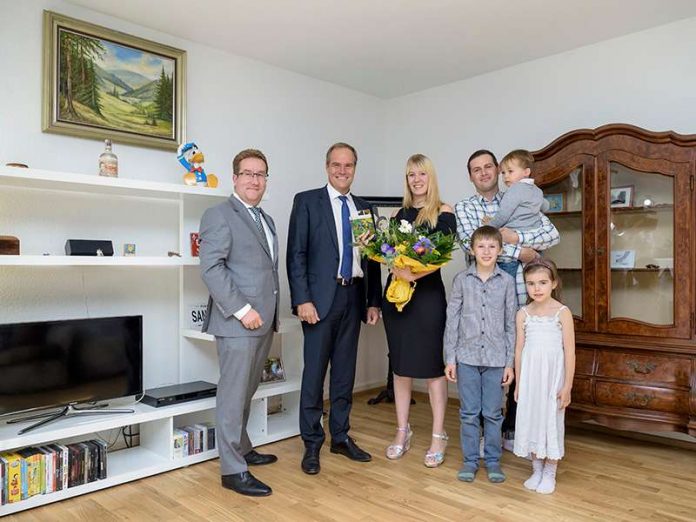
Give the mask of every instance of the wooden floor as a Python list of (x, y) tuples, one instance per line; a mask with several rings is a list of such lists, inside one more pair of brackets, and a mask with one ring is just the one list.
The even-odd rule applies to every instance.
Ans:
[(218, 521), (251, 520), (258, 522), (352, 520), (383, 521), (432, 520), (513, 520), (517, 521), (618, 520), (696, 521), (696, 452), (657, 444), (570, 428), (566, 441), (566, 459), (560, 463), (556, 493), (546, 496), (524, 490), (522, 483), (530, 473), (529, 462), (504, 451), (503, 466), (509, 478), (504, 484), (489, 484), (483, 471), (472, 484), (457, 482), (456, 475), (461, 459), (458, 443), (458, 406), (452, 401), (449, 406), (447, 428), (451, 438), (445, 463), (438, 469), (426, 469), (421, 461), (430, 439), (429, 408), (426, 396), (417, 395), (418, 404), (413, 408), (414, 447), (399, 461), (388, 461), (383, 455), (394, 428), (393, 405), (366, 406), (367, 393), (356, 395), (352, 418), (352, 434), (361, 446), (373, 454), (372, 463), (354, 463), (342, 456), (332, 454), (324, 447), (319, 475), (309, 476), (302, 473), (299, 466), (302, 449), (301, 439), (295, 438), (266, 446), (261, 451), (277, 453), (280, 460), (276, 464), (252, 469), (255, 475), (273, 487), (274, 495), (258, 500), (241, 496), (220, 487), (219, 463), (215, 460), (6, 517), (6, 521), (93, 521), (106, 522), (116, 520)]

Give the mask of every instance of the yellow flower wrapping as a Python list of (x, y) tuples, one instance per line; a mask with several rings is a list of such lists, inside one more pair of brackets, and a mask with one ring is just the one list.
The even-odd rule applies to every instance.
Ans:
[[(389, 302), (393, 303), (400, 313), (405, 306), (411, 299), (416, 286), (416, 282), (411, 283), (393, 276), (391, 282), (386, 292), (386, 297)], [(417, 273), (434, 270), (441, 267), (439, 265), (429, 264), (425, 265), (418, 261), (403, 255), (399, 255), (394, 258), (393, 266), (397, 268), (409, 268), (412, 273)], [(381, 256), (371, 256), (371, 260), (386, 264), (385, 258)]]

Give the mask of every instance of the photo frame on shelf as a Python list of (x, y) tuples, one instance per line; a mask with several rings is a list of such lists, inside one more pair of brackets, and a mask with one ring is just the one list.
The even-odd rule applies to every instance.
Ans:
[(261, 383), (277, 382), (285, 380), (285, 372), (283, 367), (281, 357), (269, 357), (265, 362), (261, 380)]
[(633, 206), (634, 186), (611, 187), (610, 192), (610, 208), (628, 208)]
[(43, 131), (101, 140), (108, 138), (116, 142), (174, 150), (185, 140), (185, 98), (186, 52), (182, 50), (69, 17), (50, 11), (44, 11)]
[(562, 212), (566, 210), (566, 197), (565, 193), (550, 193), (548, 194), (544, 194), (544, 198), (549, 204), (549, 208), (546, 213), (555, 213)]
[(132, 257), (136, 255), (136, 244), (134, 243), (124, 243), (123, 246), (123, 256), (128, 257)]
[(635, 267), (635, 250), (612, 250), (611, 253), (610, 265), (613, 270), (613, 268), (622, 269), (631, 269)]

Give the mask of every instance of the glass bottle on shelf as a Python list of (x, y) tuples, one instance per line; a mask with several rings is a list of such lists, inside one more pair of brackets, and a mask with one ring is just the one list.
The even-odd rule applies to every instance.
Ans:
[(112, 143), (110, 139), (105, 139), (104, 141), (105, 149), (99, 157), (99, 175), (109, 177), (118, 177), (118, 159), (112, 150)]

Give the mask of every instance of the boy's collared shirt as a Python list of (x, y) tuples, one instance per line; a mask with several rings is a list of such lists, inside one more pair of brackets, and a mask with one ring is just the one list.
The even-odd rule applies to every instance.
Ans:
[[(457, 222), (457, 234), (463, 250), (467, 256), (470, 266), (474, 264), (473, 257), (469, 251), (469, 242), (474, 231), (482, 225), (482, 221), (485, 216), (493, 216), (498, 212), (503, 192), (499, 192), (489, 201), (478, 193), (457, 203), (454, 208)], [(556, 228), (546, 216), (542, 215), (542, 225), (538, 230), (524, 231), (517, 231), (519, 239), (517, 244), (504, 244), (502, 253), (497, 260), (508, 262), (518, 260), (522, 246), (529, 247), (539, 251), (545, 250), (555, 245), (561, 240)], [(527, 298), (527, 294), (522, 271), (522, 264), (520, 263), (515, 280), (518, 302), (518, 306), (523, 306)]]
[(472, 264), (468, 269), (456, 274), (447, 308), (447, 319), (444, 337), (444, 352), (445, 364), (463, 363), (475, 366), (502, 367), (512, 368), (514, 364), (515, 318), (517, 310), (517, 298), (515, 290), (515, 282), (512, 277), (503, 271), (496, 265), (493, 272), (486, 281), (482, 281), (478, 275), (476, 265)]

